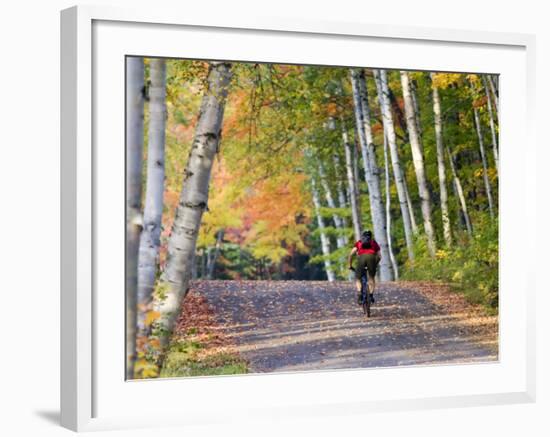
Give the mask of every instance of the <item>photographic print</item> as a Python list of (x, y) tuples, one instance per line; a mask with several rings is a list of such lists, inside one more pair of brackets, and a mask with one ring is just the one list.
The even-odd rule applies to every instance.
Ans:
[(499, 75), (357, 67), (278, 64), (127, 56), (126, 63), (126, 379), (141, 379), (408, 366), (480, 363), (498, 361), (499, 179)]

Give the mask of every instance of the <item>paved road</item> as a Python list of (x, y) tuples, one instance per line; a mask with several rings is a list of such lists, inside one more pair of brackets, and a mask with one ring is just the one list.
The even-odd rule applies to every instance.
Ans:
[(371, 318), (367, 319), (356, 302), (356, 292), (350, 282), (260, 281), (197, 281), (193, 285), (194, 292), (205, 297), (212, 308), (222, 330), (236, 345), (237, 351), (249, 361), (251, 372), (271, 372), (374, 367), (444, 363), (467, 363), (492, 361), (497, 359), (495, 348), (496, 334), (491, 338), (481, 337), (468, 327), (473, 325), (465, 313), (449, 310), (413, 288), (396, 283), (383, 284), (378, 287)]

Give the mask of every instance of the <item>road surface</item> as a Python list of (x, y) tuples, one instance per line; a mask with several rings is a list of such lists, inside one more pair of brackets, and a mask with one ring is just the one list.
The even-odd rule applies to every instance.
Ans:
[(406, 283), (388, 283), (379, 285), (375, 293), (376, 301), (372, 308), (372, 318), (366, 318), (356, 303), (356, 292), (351, 282), (271, 281), (195, 281), (192, 286), (192, 293), (205, 297), (222, 332), (234, 345), (237, 352), (248, 361), (250, 372), (274, 372), (435, 364), (485, 362), (497, 360), (497, 332), (496, 317), (484, 317), (479, 310), (465, 302), (461, 296), (440, 287), (420, 287)]

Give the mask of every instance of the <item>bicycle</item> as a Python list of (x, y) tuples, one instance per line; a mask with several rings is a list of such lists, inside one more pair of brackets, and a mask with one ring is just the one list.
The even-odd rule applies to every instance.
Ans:
[[(369, 289), (367, 277), (367, 271), (366, 268), (361, 276), (361, 303), (363, 312), (367, 317), (371, 317), (371, 302), (369, 293)], [(352, 267), (351, 270), (356, 271)]]
[(361, 276), (361, 297), (363, 312), (365, 314), (369, 317), (371, 316), (371, 301), (369, 293), (369, 289), (366, 270)]

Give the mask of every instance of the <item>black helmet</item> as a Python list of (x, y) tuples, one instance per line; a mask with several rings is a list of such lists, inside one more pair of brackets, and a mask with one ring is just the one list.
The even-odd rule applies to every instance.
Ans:
[(361, 245), (363, 249), (366, 249), (371, 247), (372, 236), (372, 232), (369, 230), (367, 230), (363, 232), (361, 238)]

